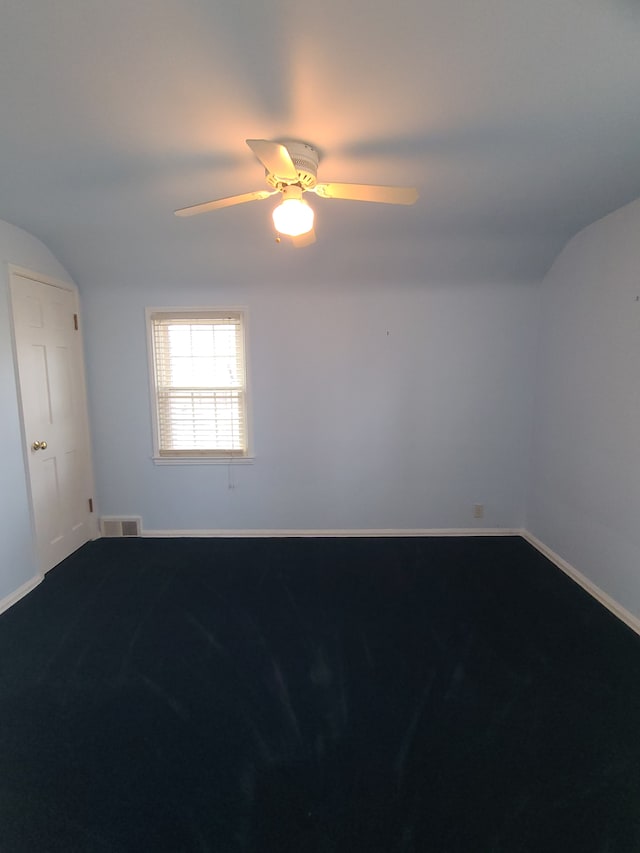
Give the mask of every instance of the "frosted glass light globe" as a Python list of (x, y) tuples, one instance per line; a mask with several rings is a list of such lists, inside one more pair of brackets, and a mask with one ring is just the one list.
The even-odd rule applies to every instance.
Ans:
[(284, 187), (283, 193), (284, 199), (273, 211), (273, 221), (277, 232), (292, 237), (299, 236), (308, 232), (313, 228), (314, 218), (314, 211), (302, 197), (302, 188), (295, 186)]

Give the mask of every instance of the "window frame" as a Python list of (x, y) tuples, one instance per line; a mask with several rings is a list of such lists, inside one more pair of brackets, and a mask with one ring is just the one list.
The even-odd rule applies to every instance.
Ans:
[[(150, 387), (150, 406), (152, 433), (152, 459), (155, 465), (176, 465), (245, 464), (254, 462), (251, 438), (250, 399), (248, 360), (248, 313), (245, 307), (180, 306), (172, 307), (145, 307), (148, 362), (148, 372)], [(175, 454), (163, 450), (161, 455), (154, 332), (154, 319), (159, 315), (169, 319), (173, 315), (178, 319), (189, 318), (207, 320), (221, 319), (230, 315), (239, 315), (242, 335), (242, 350), (244, 373), (245, 422), (246, 452), (196, 453), (192, 454), (176, 452)]]

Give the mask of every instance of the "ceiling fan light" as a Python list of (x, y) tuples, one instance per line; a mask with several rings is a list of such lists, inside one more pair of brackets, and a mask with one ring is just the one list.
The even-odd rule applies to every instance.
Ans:
[(278, 233), (293, 237), (305, 234), (312, 230), (314, 221), (314, 211), (302, 197), (302, 190), (298, 187), (287, 187), (286, 190), (298, 190), (298, 193), (284, 192), (284, 200), (274, 210), (272, 215), (275, 228)]

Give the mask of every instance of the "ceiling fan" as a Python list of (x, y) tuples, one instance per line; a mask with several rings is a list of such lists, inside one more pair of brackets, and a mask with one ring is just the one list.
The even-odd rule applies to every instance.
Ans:
[(264, 199), (280, 193), (283, 201), (272, 211), (278, 241), (281, 235), (289, 236), (295, 246), (304, 246), (315, 242), (314, 211), (303, 198), (303, 193), (312, 192), (321, 198), (354, 200), (379, 203), (411, 205), (418, 199), (418, 191), (412, 187), (401, 187), (329, 182), (317, 183), (319, 155), (316, 149), (304, 142), (289, 142), (283, 143), (249, 138), (246, 142), (265, 169), (267, 183), (270, 189), (255, 191), (202, 203), (176, 210), (176, 216), (189, 216), (244, 203)]

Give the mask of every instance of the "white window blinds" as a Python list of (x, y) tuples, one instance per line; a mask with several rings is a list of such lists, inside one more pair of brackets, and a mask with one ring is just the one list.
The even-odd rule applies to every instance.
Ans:
[(150, 315), (154, 369), (157, 423), (158, 452), (161, 457), (191, 456), (214, 457), (243, 456), (247, 454), (246, 401), (243, 322), (242, 312), (208, 312), (176, 313), (155, 312)]

